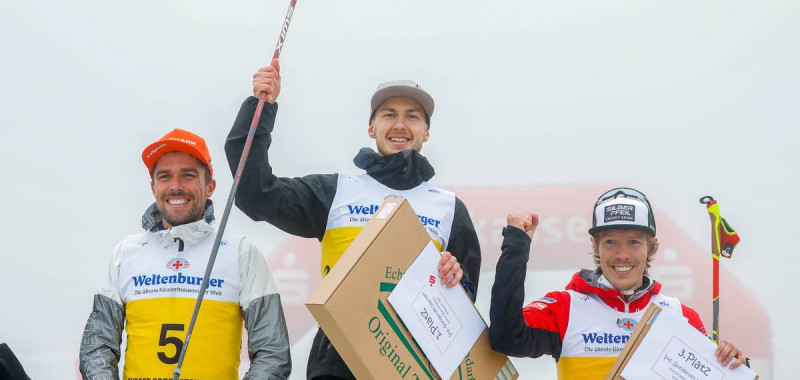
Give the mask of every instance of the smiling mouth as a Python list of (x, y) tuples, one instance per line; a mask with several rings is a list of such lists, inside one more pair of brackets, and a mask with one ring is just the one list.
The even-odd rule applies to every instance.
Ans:
[(167, 200), (167, 203), (171, 205), (182, 205), (188, 203), (189, 200), (185, 198), (172, 198)]
[(618, 272), (623, 273), (631, 271), (634, 268), (631, 266), (612, 266), (613, 269)]
[(409, 138), (401, 137), (391, 137), (387, 140), (393, 143), (406, 143), (410, 141), (410, 139)]

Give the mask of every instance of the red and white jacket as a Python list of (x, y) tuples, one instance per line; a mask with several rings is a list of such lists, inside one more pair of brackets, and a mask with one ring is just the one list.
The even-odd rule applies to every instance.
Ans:
[(545, 354), (553, 356), (557, 362), (558, 379), (601, 379), (605, 377), (650, 303), (656, 303), (665, 310), (682, 314), (699, 332), (706, 332), (696, 311), (673, 298), (660, 294), (661, 284), (645, 276), (643, 286), (632, 295), (624, 296), (617, 290), (599, 284), (602, 273), (598, 270), (581, 270), (575, 274), (565, 290), (551, 292), (523, 307), (525, 280), (531, 240), (524, 232), (516, 228), (506, 228), (503, 232), (505, 237), (492, 291), (490, 315), (490, 339), (495, 350), (512, 356), (536, 358)]

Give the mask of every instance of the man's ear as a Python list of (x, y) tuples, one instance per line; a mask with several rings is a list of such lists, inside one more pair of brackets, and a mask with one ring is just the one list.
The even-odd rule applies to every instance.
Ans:
[(372, 139), (376, 138), (375, 129), (372, 123), (371, 122), (368, 128), (368, 134)]
[(206, 185), (206, 197), (209, 198), (211, 197), (215, 189), (216, 185), (216, 182), (213, 178), (210, 183)]
[(425, 131), (423, 137), (423, 142), (427, 142), (429, 138), (430, 133), (429, 130), (429, 126)]

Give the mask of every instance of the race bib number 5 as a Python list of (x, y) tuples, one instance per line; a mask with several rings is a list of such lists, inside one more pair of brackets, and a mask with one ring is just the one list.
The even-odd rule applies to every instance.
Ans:
[[(183, 332), (185, 324), (162, 324), (162, 326), (159, 338), (159, 346), (164, 347), (164, 351), (159, 351), (157, 354), (159, 360), (166, 364), (175, 364), (178, 362), (180, 353), (183, 347), (184, 343), (179, 337), (173, 336), (168, 336), (168, 332), (173, 331)], [(165, 348), (170, 346), (174, 347), (174, 354), (171, 357), (166, 354), (173, 351), (173, 349)]]

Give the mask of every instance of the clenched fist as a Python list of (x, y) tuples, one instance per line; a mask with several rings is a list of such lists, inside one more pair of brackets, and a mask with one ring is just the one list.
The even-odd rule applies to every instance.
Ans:
[(511, 214), (507, 216), (507, 223), (509, 227), (513, 227), (518, 228), (524, 231), (528, 236), (532, 238), (534, 234), (539, 222), (539, 218), (537, 214), (528, 213), (524, 214)]
[(269, 66), (260, 68), (257, 72), (253, 74), (253, 94), (256, 98), (260, 97), (262, 93), (266, 93), (266, 102), (270, 103), (274, 103), (280, 92), (281, 81), (280, 72), (280, 65), (278, 59), (273, 59)]

